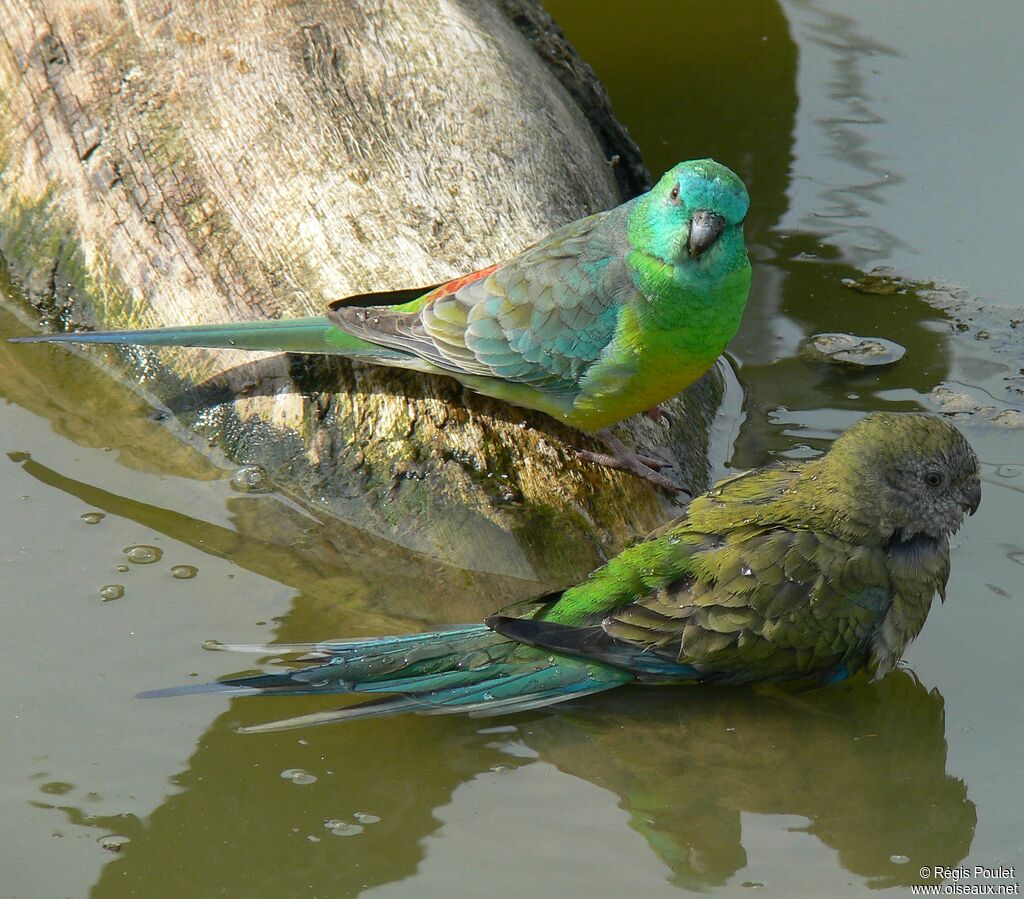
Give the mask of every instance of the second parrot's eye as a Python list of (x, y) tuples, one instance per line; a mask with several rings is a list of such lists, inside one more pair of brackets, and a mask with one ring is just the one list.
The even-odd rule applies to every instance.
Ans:
[(672, 189), (670, 193), (670, 200), (674, 202), (674, 201), (678, 201), (680, 190), (679, 185), (675, 184)]
[(943, 477), (941, 473), (934, 470), (932, 470), (925, 473), (924, 478), (926, 484), (931, 487), (935, 488), (940, 486), (943, 482)]

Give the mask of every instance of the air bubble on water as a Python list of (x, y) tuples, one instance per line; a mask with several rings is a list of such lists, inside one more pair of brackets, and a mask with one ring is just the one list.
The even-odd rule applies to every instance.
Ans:
[(170, 573), (173, 578), (180, 579), (189, 579), (193, 578), (197, 575), (198, 570), (195, 566), (189, 565), (175, 565), (170, 569)]
[(909, 863), (910, 860), (908, 856), (900, 854), (895, 854), (890, 856), (890, 861), (894, 864), (903, 865)]
[(123, 548), (123, 551), (127, 556), (129, 562), (135, 564), (151, 564), (160, 560), (163, 554), (162, 550), (157, 547), (148, 545), (136, 545)]
[(360, 812), (356, 812), (353, 816), (360, 824), (372, 824), (380, 822), (381, 820), (380, 816), (372, 814)]
[(312, 834), (307, 836), (307, 841), (313, 843), (317, 843), (321, 841), (321, 838)]
[(123, 586), (118, 584), (111, 584), (100, 587), (99, 594), (104, 602), (120, 599), (125, 595), (125, 590)]
[(230, 480), (229, 485), (234, 491), (245, 493), (267, 493), (271, 488), (270, 478), (265, 469), (257, 465), (248, 465), (238, 469)]
[(282, 770), (280, 777), (290, 780), (294, 783), (301, 785), (308, 785), (316, 782), (318, 778), (314, 775), (300, 768)]
[(105, 849), (109, 851), (116, 852), (120, 851), (126, 844), (130, 842), (130, 838), (125, 835), (108, 835), (98, 838), (97, 842)]
[(97, 511), (92, 511), (81, 514), (80, 519), (87, 524), (96, 524), (105, 518), (105, 514)]
[(1018, 477), (1024, 469), (1024, 466), (1013, 464), (1002, 464), (996, 470), (996, 475), (999, 477), (1009, 479)]
[(119, 572), (125, 572), (129, 571), (129, 566), (121, 564), (121, 565), (116, 566), (116, 570)]

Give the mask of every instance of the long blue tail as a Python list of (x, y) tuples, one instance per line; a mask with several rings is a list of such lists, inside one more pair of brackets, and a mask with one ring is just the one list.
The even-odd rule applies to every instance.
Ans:
[(165, 327), (154, 329), (60, 333), (11, 338), (14, 343), (54, 343), (99, 344), (124, 346), (231, 348), (245, 350), (341, 355), (362, 358), (381, 364), (423, 369), (424, 363), (407, 353), (382, 347), (349, 334), (323, 316), (285, 320), (266, 320), (224, 324)]
[(317, 660), (317, 664), (277, 674), (266, 674), (228, 679), (217, 683), (149, 691), (138, 695), (149, 698), (208, 692), (236, 694), (380, 693), (392, 695), (358, 705), (241, 729), (245, 732), (263, 732), (410, 712), (422, 714), (468, 713), (472, 716), (487, 716), (517, 712), (612, 688), (635, 679), (627, 671), (565, 655), (548, 653), (507, 639), (483, 625), (470, 625), (432, 633), (297, 645), (232, 646), (216, 643), (212, 648), (266, 653), (303, 652), (300, 662)]

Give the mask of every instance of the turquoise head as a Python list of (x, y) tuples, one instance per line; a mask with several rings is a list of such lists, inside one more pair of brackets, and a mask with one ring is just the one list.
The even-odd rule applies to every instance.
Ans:
[(749, 206), (749, 198), (743, 182), (728, 168), (711, 159), (682, 162), (666, 172), (650, 192), (639, 199), (630, 218), (630, 235), (634, 247), (694, 278), (714, 278), (748, 265), (743, 236), (743, 222)]

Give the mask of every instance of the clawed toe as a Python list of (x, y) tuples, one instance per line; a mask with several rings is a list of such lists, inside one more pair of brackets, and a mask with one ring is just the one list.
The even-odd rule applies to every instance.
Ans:
[(674, 494), (689, 496), (688, 491), (675, 481), (660, 473), (660, 469), (667, 467), (669, 463), (661, 459), (637, 453), (629, 448), (620, 440), (607, 432), (603, 431), (597, 435), (611, 452), (601, 453), (580, 449), (576, 450), (578, 457), (602, 466), (629, 472), (648, 481)]

